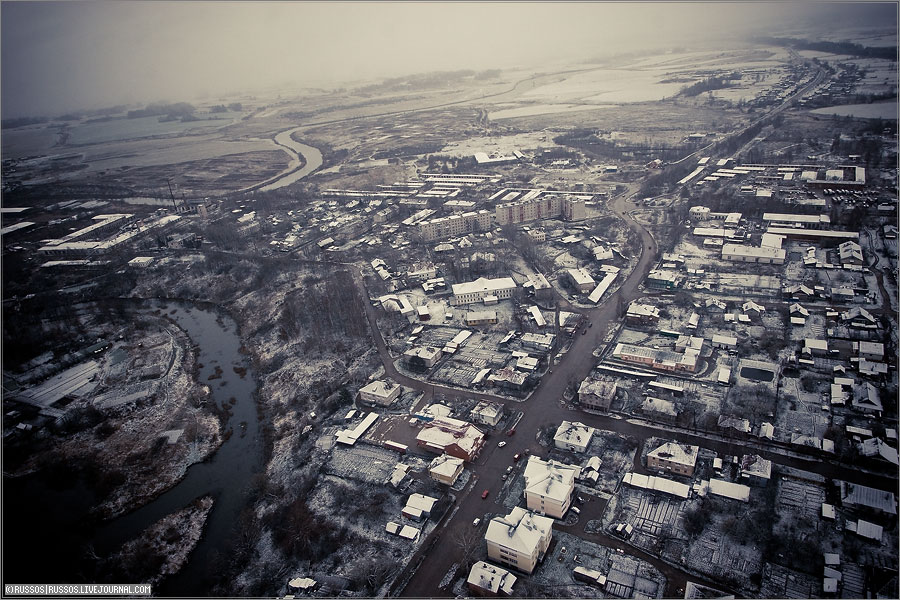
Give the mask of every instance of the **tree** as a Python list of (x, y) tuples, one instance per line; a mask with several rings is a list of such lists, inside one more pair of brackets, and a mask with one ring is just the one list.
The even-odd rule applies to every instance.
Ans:
[(452, 542), (460, 551), (460, 563), (466, 572), (477, 561), (479, 551), (481, 547), (482, 539), (478, 528), (472, 527), (464, 527), (457, 530), (452, 537)]

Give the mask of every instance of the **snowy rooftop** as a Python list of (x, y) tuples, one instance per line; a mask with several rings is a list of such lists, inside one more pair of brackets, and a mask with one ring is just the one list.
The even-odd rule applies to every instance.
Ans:
[(464, 462), (462, 459), (445, 454), (444, 454), (437, 457), (430, 463), (429, 470), (432, 473), (449, 477), (454, 475), (459, 468)]
[(709, 482), (709, 489), (710, 493), (733, 499), (739, 500), (745, 502), (749, 502), (750, 489), (747, 485), (737, 484), (723, 480), (711, 479)]
[(508, 277), (493, 279), (484, 278), (483, 277), (474, 281), (465, 283), (455, 284), (451, 287), (454, 295), (460, 295), (468, 293), (487, 292), (491, 292), (515, 288), (516, 284), (514, 280)]
[(496, 596), (500, 592), (506, 595), (511, 595), (513, 586), (518, 578), (511, 573), (501, 568), (487, 563), (483, 561), (478, 561), (472, 567), (466, 583), (489, 591)]
[(634, 472), (629, 472), (625, 474), (623, 482), (628, 485), (645, 489), (667, 493), (682, 498), (686, 498), (689, 496), (690, 486), (662, 477), (644, 475)]
[(648, 457), (651, 456), (680, 464), (691, 466), (695, 466), (699, 451), (699, 446), (681, 444), (674, 442), (666, 442), (666, 443), (648, 453)]
[(525, 488), (525, 493), (531, 493), (563, 502), (567, 499), (573, 488), (575, 479), (580, 473), (580, 467), (560, 463), (552, 460), (545, 461), (536, 456), (530, 456), (524, 472)]
[(538, 515), (520, 507), (514, 507), (507, 517), (495, 517), (489, 523), (485, 537), (486, 542), (493, 542), (527, 555), (533, 554), (543, 538), (552, 534), (553, 519)]
[(751, 475), (766, 479), (771, 479), (772, 462), (757, 455), (744, 455), (741, 460), (741, 470), (742, 474)]
[(586, 445), (590, 441), (595, 429), (579, 422), (563, 421), (557, 430), (553, 440), (565, 444)]

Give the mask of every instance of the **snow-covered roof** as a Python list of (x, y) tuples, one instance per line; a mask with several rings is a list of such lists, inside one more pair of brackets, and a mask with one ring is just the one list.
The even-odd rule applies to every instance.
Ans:
[(566, 270), (577, 285), (583, 285), (594, 284), (594, 280), (592, 276), (588, 273), (586, 269), (582, 268), (573, 269), (571, 268)]
[(842, 502), (843, 506), (859, 506), (876, 509), (889, 514), (897, 514), (897, 500), (894, 493), (880, 490), (863, 485), (850, 483), (842, 481), (840, 485)]
[(685, 498), (689, 497), (690, 486), (662, 477), (645, 475), (634, 472), (627, 472), (623, 479), (624, 483), (632, 486), (650, 490), (664, 492), (678, 497)]
[(880, 542), (882, 538), (883, 530), (882, 526), (860, 519), (856, 523), (852, 522), (847, 522), (847, 528), (851, 531), (853, 531), (862, 537), (872, 539)]
[(601, 398), (606, 398), (614, 394), (615, 394), (617, 386), (615, 381), (590, 379), (584, 379), (579, 386), (578, 392), (579, 396), (587, 395), (588, 394), (597, 396)]
[(750, 489), (747, 485), (737, 484), (728, 481), (715, 479), (710, 479), (709, 484), (709, 491), (714, 494), (733, 499), (739, 500), (745, 502), (749, 502)]
[(641, 408), (644, 413), (650, 412), (668, 415), (675, 417), (677, 413), (675, 404), (671, 401), (648, 396), (644, 399)]
[(493, 542), (526, 555), (532, 555), (543, 538), (552, 535), (553, 518), (541, 516), (517, 506), (506, 517), (495, 517), (489, 522), (485, 538), (488, 543)]
[(536, 456), (530, 456), (524, 472), (525, 492), (563, 502), (567, 500), (574, 487), (574, 479), (580, 475), (579, 466), (569, 465), (552, 460), (545, 461)]
[(579, 422), (562, 421), (554, 436), (554, 441), (564, 444), (569, 444), (579, 446), (586, 446), (590, 441), (595, 429)]
[(633, 302), (629, 306), (626, 314), (629, 316), (638, 316), (659, 317), (659, 309), (655, 306)]
[(429, 471), (434, 474), (448, 477), (452, 477), (464, 463), (463, 459), (451, 456), (447, 454), (443, 454), (436, 457), (430, 464)]
[(397, 393), (399, 389), (399, 385), (393, 382), (384, 380), (374, 380), (359, 390), (361, 391), (378, 397), (387, 398)]
[(501, 568), (482, 561), (477, 561), (471, 568), (467, 581), (468, 584), (487, 590), (496, 595), (499, 591), (506, 595), (511, 595), (513, 586), (518, 578), (511, 573)]
[(482, 277), (474, 281), (452, 285), (452, 291), (454, 295), (460, 295), (468, 293), (491, 292), (515, 288), (516, 284), (514, 280), (508, 277), (493, 279), (484, 278)]
[(473, 454), (483, 442), (484, 434), (474, 426), (469, 423), (446, 417), (439, 417), (424, 426), (417, 436), (416, 440), (424, 443), (433, 448), (442, 449), (455, 444), (468, 454)]
[(768, 480), (771, 478), (772, 462), (757, 455), (744, 455), (741, 460), (741, 471), (742, 475), (750, 475)]
[(414, 493), (409, 496), (405, 507), (419, 509), (424, 513), (430, 513), (430, 512), (439, 499), (417, 493)]
[(693, 467), (696, 463), (699, 451), (699, 446), (690, 445), (673, 442), (667, 442), (648, 453), (648, 457), (653, 457), (675, 463)]

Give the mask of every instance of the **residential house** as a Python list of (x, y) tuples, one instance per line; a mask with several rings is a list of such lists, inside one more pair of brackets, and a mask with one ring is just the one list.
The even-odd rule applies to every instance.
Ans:
[(641, 406), (641, 410), (643, 414), (652, 420), (657, 421), (661, 421), (667, 423), (674, 423), (677, 418), (678, 413), (674, 402), (658, 398), (648, 396), (644, 400)]
[(578, 399), (579, 403), (583, 408), (604, 411), (608, 411), (611, 404), (615, 397), (617, 388), (616, 382), (611, 380), (604, 380), (586, 379), (580, 383), (578, 391)]
[(585, 452), (592, 438), (595, 429), (578, 422), (563, 421), (554, 436), (554, 445), (561, 449), (579, 452)]
[(494, 517), (489, 523), (485, 536), (488, 558), (502, 564), (507, 565), (529, 574), (533, 572), (538, 562), (543, 559), (552, 538), (552, 519), (538, 515), (520, 507), (514, 507), (507, 517)]
[(667, 442), (647, 454), (647, 467), (651, 469), (657, 469), (689, 477), (693, 475), (699, 451), (699, 446), (688, 445), (675, 442)]
[(527, 508), (537, 513), (561, 519), (571, 505), (572, 495), (575, 488), (575, 480), (580, 474), (580, 467), (564, 464), (553, 460), (545, 461), (535, 456), (530, 456), (524, 472), (525, 488), (524, 492)]
[(501, 404), (482, 400), (473, 408), (470, 414), (472, 421), (492, 427), (496, 427), (502, 418), (503, 414), (503, 405)]
[(660, 312), (658, 308), (654, 306), (632, 302), (628, 308), (625, 316), (627, 324), (635, 324), (644, 325), (658, 323), (660, 318)]
[(374, 380), (359, 390), (360, 398), (362, 402), (384, 406), (388, 406), (394, 402), (401, 395), (402, 387), (390, 380)]
[(482, 448), (485, 442), (485, 435), (473, 425), (469, 423), (447, 417), (439, 417), (425, 424), (417, 436), (417, 445), (429, 451), (440, 454), (444, 453), (468, 461), (473, 461)]
[(509, 596), (513, 594), (513, 587), (517, 579), (511, 572), (483, 561), (478, 561), (471, 568), (467, 581), (468, 590), (477, 596), (486, 597)]
[(440, 483), (452, 486), (464, 469), (464, 460), (447, 454), (442, 454), (434, 459), (429, 466), (429, 474), (432, 479)]
[(745, 455), (741, 457), (740, 469), (740, 478), (751, 485), (767, 485), (771, 478), (772, 470), (772, 462), (757, 455)]

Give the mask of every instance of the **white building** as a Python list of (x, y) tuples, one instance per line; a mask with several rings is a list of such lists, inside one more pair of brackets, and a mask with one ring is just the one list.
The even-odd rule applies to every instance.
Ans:
[(524, 492), (527, 508), (542, 515), (546, 515), (557, 518), (562, 518), (571, 505), (572, 496), (575, 486), (574, 481), (580, 474), (580, 468), (576, 466), (563, 464), (552, 460), (545, 461), (535, 456), (530, 456), (524, 472), (525, 488)]
[(554, 436), (554, 445), (561, 449), (579, 452), (585, 452), (592, 438), (595, 429), (578, 422), (563, 421)]
[(507, 517), (495, 517), (489, 523), (485, 537), (488, 557), (497, 562), (511, 566), (529, 574), (533, 572), (538, 562), (543, 558), (552, 538), (552, 519), (535, 514), (520, 507), (514, 507)]
[(497, 426), (503, 415), (503, 405), (496, 403), (483, 400), (477, 404), (471, 412), (472, 421), (493, 427)]
[(494, 217), (498, 225), (516, 224), (530, 221), (554, 218), (561, 218), (568, 221), (581, 220), (586, 218), (586, 206), (584, 198), (574, 197), (563, 197), (554, 194), (546, 193), (542, 190), (529, 190), (520, 199), (510, 202), (498, 204), (495, 209)]
[(442, 454), (434, 459), (430, 464), (429, 469), (429, 475), (434, 480), (447, 485), (453, 485), (464, 469), (464, 460), (447, 454)]
[(387, 406), (391, 404), (400, 396), (402, 389), (398, 384), (388, 380), (374, 380), (359, 390), (360, 399), (365, 402), (382, 406)]
[(647, 466), (651, 469), (660, 469), (680, 475), (689, 476), (693, 475), (694, 470), (699, 452), (699, 446), (681, 444), (674, 442), (667, 442), (647, 454)]
[(757, 247), (753, 247), (736, 244), (727, 243), (722, 246), (721, 257), (724, 260), (739, 262), (746, 262), (764, 264), (783, 264), (787, 253), (784, 249), (765, 246)]
[(452, 285), (453, 298), (451, 300), (451, 305), (464, 305), (482, 301), (486, 303), (511, 298), (517, 286), (514, 280), (508, 277), (493, 279), (481, 278), (471, 282)]
[(508, 596), (512, 594), (514, 585), (518, 578), (506, 570), (482, 561), (478, 561), (472, 567), (466, 582), (470, 591), (477, 595), (488, 596), (494, 596), (503, 595)]
[(568, 275), (574, 285), (579, 292), (584, 293), (592, 289), (596, 284), (596, 283), (592, 276), (583, 268), (577, 269), (567, 269)]
[(414, 363), (418, 363), (426, 368), (432, 367), (441, 356), (442, 354), (440, 349), (429, 347), (415, 347), (404, 352), (404, 356), (411, 365)]
[(432, 241), (462, 236), (471, 233), (490, 231), (492, 224), (492, 214), (485, 210), (480, 210), (451, 215), (420, 222), (417, 228), (423, 241)]

